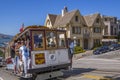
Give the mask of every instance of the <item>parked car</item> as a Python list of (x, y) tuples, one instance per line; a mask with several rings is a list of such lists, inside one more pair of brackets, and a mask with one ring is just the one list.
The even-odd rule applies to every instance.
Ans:
[(98, 55), (96, 54), (101, 54), (102, 52), (102, 48), (98, 48), (94, 50), (93, 53), (93, 54)]
[(118, 49), (120, 49), (120, 44), (118, 44)]
[(102, 46), (101, 48), (104, 50), (102, 52), (104, 53), (110, 51), (109, 46)]
[(3, 66), (3, 57), (0, 57), (0, 66)]
[(120, 48), (120, 45), (118, 44), (111, 44), (109, 47), (110, 51), (116, 50)]
[(93, 51), (93, 54), (97, 55), (95, 54), (101, 54), (109, 51), (109, 47), (107, 46), (102, 46)]

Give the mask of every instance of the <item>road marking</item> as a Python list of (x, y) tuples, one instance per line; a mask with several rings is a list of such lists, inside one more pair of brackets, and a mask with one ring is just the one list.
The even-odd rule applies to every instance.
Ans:
[(106, 78), (103, 76), (99, 76), (86, 74), (82, 76), (85, 78), (86, 78), (98, 80), (113, 80), (110, 78)]
[(0, 77), (0, 80), (2, 80), (4, 79)]
[(100, 58), (102, 59), (98, 58), (81, 58), (83, 59), (79, 59), (75, 61), (84, 60), (88, 60), (86, 61), (90, 60), (93, 61), (91, 60), (95, 61), (93, 60), (105, 61), (111, 61), (120, 62), (119, 60), (111, 59), (106, 59)]

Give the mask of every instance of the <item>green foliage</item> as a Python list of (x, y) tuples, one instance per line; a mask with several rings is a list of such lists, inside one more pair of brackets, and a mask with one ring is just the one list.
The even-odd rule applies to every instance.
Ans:
[(3, 53), (0, 49), (0, 56), (3, 56)]
[(74, 53), (76, 54), (85, 52), (86, 51), (79, 46), (76, 46), (74, 49)]

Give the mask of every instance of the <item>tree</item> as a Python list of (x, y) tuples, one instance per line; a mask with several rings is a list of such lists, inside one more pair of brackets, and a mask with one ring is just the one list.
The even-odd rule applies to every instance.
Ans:
[(0, 56), (3, 56), (3, 53), (0, 49)]

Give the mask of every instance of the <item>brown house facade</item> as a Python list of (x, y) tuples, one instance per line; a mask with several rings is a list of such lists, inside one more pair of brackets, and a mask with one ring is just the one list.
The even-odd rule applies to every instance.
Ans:
[(63, 29), (67, 31), (67, 38), (73, 39), (75, 44), (75, 45), (80, 46), (85, 49), (89, 49), (93, 48), (96, 44), (98, 45), (102, 43), (101, 40), (102, 42), (102, 34), (104, 26), (104, 22), (103, 24), (101, 17), (99, 13), (94, 14), (85, 16), (82, 16), (79, 10), (75, 10), (68, 12), (67, 7), (66, 7), (62, 10), (62, 14), (61, 15), (49, 14), (47, 16), (45, 22), (45, 26), (50, 27), (48, 28), (52, 28)]

